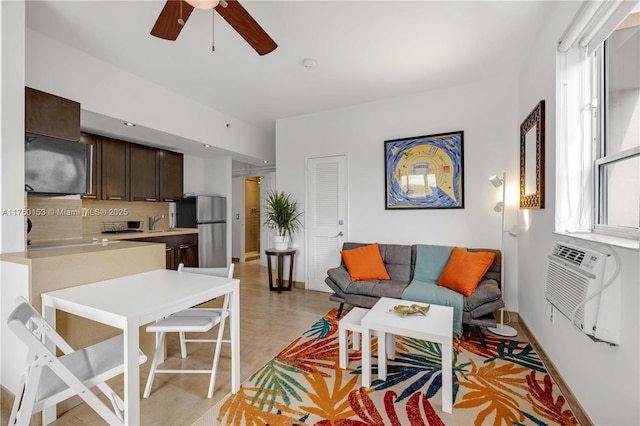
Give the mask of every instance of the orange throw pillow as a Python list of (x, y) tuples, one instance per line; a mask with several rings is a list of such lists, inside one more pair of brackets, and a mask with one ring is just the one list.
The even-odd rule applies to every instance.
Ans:
[(383, 262), (379, 249), (378, 243), (375, 243), (354, 249), (341, 251), (341, 254), (350, 276), (353, 281), (382, 280), (388, 280), (390, 279)]
[(495, 257), (495, 253), (489, 252), (469, 252), (458, 247), (454, 247), (448, 262), (438, 280), (438, 285), (443, 286), (467, 296), (473, 294), (480, 280), (484, 275), (492, 264)]

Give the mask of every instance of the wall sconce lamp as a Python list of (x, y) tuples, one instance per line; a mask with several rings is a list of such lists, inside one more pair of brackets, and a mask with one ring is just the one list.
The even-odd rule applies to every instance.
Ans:
[[(505, 259), (504, 246), (504, 234), (506, 232), (513, 236), (517, 236), (517, 232), (513, 228), (508, 231), (505, 231), (504, 227), (505, 219), (505, 208), (506, 186), (505, 182), (506, 174), (504, 171), (501, 178), (496, 175), (490, 177), (489, 180), (495, 188), (502, 186), (502, 199), (494, 207), (494, 212), (501, 212), (501, 244), (500, 249), (502, 254), (501, 269), (501, 287), (502, 295), (506, 305), (506, 300), (504, 268)], [(500, 323), (495, 327), (488, 327), (487, 329), (494, 334), (507, 337), (513, 337), (517, 335), (517, 330), (509, 326), (504, 324), (504, 312), (505, 308), (500, 308)]]

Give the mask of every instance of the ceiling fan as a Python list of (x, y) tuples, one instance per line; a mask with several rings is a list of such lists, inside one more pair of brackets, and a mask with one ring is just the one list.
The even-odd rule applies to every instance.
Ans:
[(167, 0), (152, 30), (151, 35), (168, 40), (176, 40), (194, 8), (203, 9), (213, 9), (232, 26), (259, 55), (264, 55), (273, 51), (278, 46), (273, 40), (237, 0)]

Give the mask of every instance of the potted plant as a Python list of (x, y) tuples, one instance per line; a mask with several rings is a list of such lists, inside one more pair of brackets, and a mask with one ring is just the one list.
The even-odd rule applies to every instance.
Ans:
[(267, 193), (265, 211), (265, 224), (270, 226), (276, 230), (276, 235), (274, 238), (275, 250), (287, 250), (290, 239), (290, 236), (303, 226), (300, 220), (301, 212), (297, 201), (292, 199), (291, 195), (274, 190)]

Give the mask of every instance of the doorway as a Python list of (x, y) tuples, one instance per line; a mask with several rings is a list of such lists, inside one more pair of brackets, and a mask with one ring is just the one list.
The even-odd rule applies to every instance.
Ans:
[(244, 187), (245, 201), (244, 205), (245, 227), (245, 263), (260, 258), (260, 230), (261, 226), (260, 201), (260, 177), (256, 176), (251, 176), (244, 179)]

